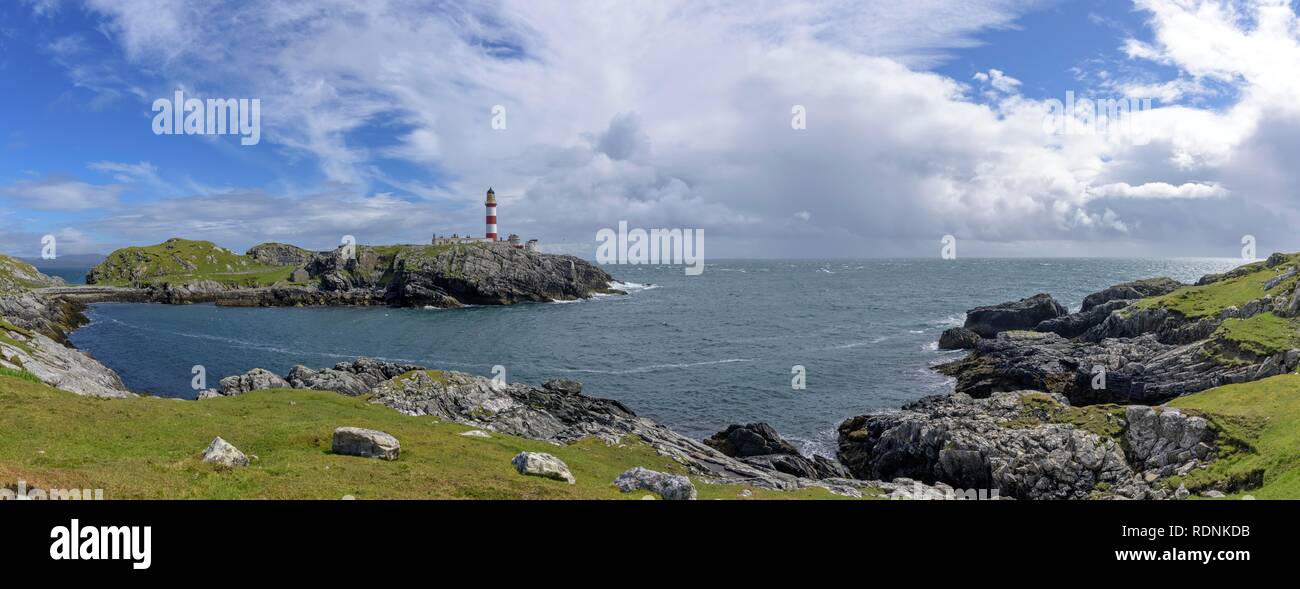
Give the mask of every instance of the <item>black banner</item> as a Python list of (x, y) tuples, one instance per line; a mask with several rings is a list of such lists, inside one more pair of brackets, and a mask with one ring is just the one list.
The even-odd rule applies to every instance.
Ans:
[(0, 501), (8, 549), (0, 552), (6, 570), (139, 578), (187, 574), (220, 560), (233, 567), (247, 559), (293, 566), (296, 572), (330, 574), (351, 570), (361, 572), (416, 557), (411, 550), (434, 550), (444, 566), (498, 566), (513, 553), (569, 561), (580, 556), (586, 567), (612, 566), (634, 555), (666, 554), (747, 560), (759, 574), (771, 556), (843, 563), (870, 562), (878, 566), (909, 560), (988, 566), (1009, 557), (1019, 570), (1068, 567), (1081, 571), (1184, 573), (1269, 570), (1290, 564), (1290, 537), (1300, 519), (1300, 502), (1230, 501), (1128, 502), (917, 501), (821, 502), (703, 502), (621, 501), (599, 502), (395, 501)]

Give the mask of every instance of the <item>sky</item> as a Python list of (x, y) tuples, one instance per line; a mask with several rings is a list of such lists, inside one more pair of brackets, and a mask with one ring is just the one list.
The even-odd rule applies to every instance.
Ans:
[[(426, 243), (433, 234), (482, 235), (484, 191), (496, 189), (500, 232), (539, 239), (544, 251), (594, 256), (597, 230), (619, 227), (703, 229), (708, 257), (811, 258), (939, 255), (946, 235), (964, 256), (1238, 256), (1248, 235), (1261, 253), (1299, 250), (1300, 148), (1300, 25), (1295, 4), (1283, 1), (1092, 0), (856, 0), (609, 0), (172, 2), (163, 0), (19, 0), (0, 4), (0, 253), (38, 256), (44, 235), (56, 236), (59, 254), (99, 253), (176, 238), (206, 239), (238, 251), (269, 240), (328, 250), (350, 234), (360, 243)], [(155, 134), (155, 102), (180, 92), (197, 99), (258, 99), (260, 140), (247, 146), (237, 134)], [(1132, 114), (1093, 117), (1092, 100), (1134, 105)]]

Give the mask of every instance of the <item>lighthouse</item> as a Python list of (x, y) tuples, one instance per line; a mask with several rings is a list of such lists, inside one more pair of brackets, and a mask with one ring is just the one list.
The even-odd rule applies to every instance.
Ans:
[(497, 229), (497, 218), (495, 193), (490, 187), (486, 194), (486, 239), (491, 242), (495, 242), (498, 236)]

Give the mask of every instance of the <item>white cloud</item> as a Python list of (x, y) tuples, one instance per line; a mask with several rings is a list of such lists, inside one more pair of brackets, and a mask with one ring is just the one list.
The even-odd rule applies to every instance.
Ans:
[(50, 177), (39, 181), (19, 181), (0, 187), (0, 196), (25, 209), (47, 211), (74, 211), (109, 208), (117, 206), (123, 187), (119, 185), (97, 185), (66, 177)]
[(119, 182), (128, 183), (140, 180), (156, 183), (160, 181), (157, 167), (147, 161), (143, 161), (133, 164), (108, 161), (99, 161), (88, 164), (89, 169), (110, 174)]
[[(1279, 231), (1298, 220), (1289, 205), (1297, 180), (1291, 162), (1300, 148), (1286, 131), (1300, 128), (1300, 52), (1293, 11), (1283, 3), (1136, 2), (1150, 18), (1151, 39), (1130, 39), (1123, 49), (1132, 60), (1172, 66), (1172, 80), (1113, 81), (1170, 100), (1201, 91), (1206, 80), (1234, 87), (1240, 98), (1225, 107), (1164, 106), (1137, 116), (1144, 138), (1044, 134), (1042, 104), (1020, 95), (1021, 81), (990, 63), (974, 80), (994, 90), (982, 104), (971, 101), (962, 82), (922, 70), (991, 28), (1006, 28), (1029, 6), (1008, 2), (658, 2), (626, 4), (520, 1), (429, 6), (418, 2), (258, 2), (221, 10), (204, 5), (90, 1), (130, 60), (186, 84), (263, 97), (267, 141), (316, 158), (327, 179), (350, 187), (330, 197), (277, 201), (258, 192), (152, 205), (141, 227), (165, 231), (165, 209), (183, 229), (231, 234), (244, 221), (267, 236), (306, 231), (278, 213), (278, 207), (301, 207), (334, 233), (355, 225), (414, 235), (420, 223), (434, 223), (429, 207), (367, 192), (370, 182), (388, 181), (422, 197), (450, 202), (451, 218), (473, 231), (482, 189), (493, 184), (501, 197), (503, 229), (558, 240), (580, 237), (625, 219), (641, 225), (699, 227), (751, 254), (877, 251), (913, 240), (929, 250), (936, 236), (951, 233), (978, 243), (1143, 239), (1184, 253), (1189, 244), (1228, 242), (1243, 232)], [(386, 157), (443, 170), (439, 186), (394, 178), (374, 164)], [(388, 146), (358, 141), (354, 132), (380, 124), (395, 130)], [(325, 215), (321, 203), (356, 205), (370, 216)], [(808, 129), (792, 131), (789, 118), (794, 103), (807, 107)], [(507, 107), (508, 129), (491, 129), (491, 106)], [(102, 228), (132, 231), (124, 215)]]
[(1177, 186), (1162, 182), (1153, 182), (1134, 186), (1124, 182), (1120, 182), (1089, 189), (1089, 194), (1096, 198), (1176, 199), (1220, 198), (1229, 195), (1228, 191), (1218, 184), (1185, 183)]
[(972, 77), (981, 83), (990, 85), (995, 89), (1001, 92), (1006, 93), (1014, 92), (1022, 85), (1022, 81), (1006, 75), (1003, 71), (996, 69), (991, 69), (986, 72), (978, 72)]

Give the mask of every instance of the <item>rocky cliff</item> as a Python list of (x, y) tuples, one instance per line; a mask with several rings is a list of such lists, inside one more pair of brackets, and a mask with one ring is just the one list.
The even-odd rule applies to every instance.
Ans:
[(991, 488), (1018, 498), (1180, 497), (1180, 488), (1167, 481), (1207, 467), (1216, 457), (1217, 428), (1210, 420), (1159, 407), (1169, 400), (1213, 388), (1254, 381), (1295, 371), (1300, 363), (1300, 271), (1300, 256), (1274, 253), (1270, 258), (1185, 285), (1163, 277), (1119, 284), (1087, 296), (1079, 312), (1070, 314), (1047, 294), (970, 310), (965, 326), (946, 331), (939, 342), (944, 349), (971, 349), (966, 357), (935, 367), (955, 379), (953, 395), (922, 399), (894, 413), (858, 416), (839, 427), (839, 460), (858, 478), (904, 477), (957, 487)]
[(62, 344), (67, 332), (84, 322), (78, 303), (62, 300), (53, 300), (37, 294), (33, 289), (60, 286), (64, 281), (43, 275), (30, 265), (0, 255), (0, 368), (10, 374), (28, 378), (83, 395), (106, 397), (131, 396), (116, 373), (85, 354)]

